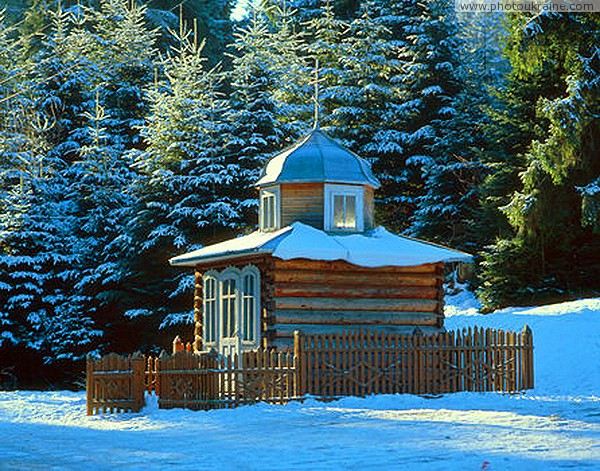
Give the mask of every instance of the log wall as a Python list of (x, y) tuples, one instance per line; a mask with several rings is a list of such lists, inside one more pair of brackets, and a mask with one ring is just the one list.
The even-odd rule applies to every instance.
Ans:
[(375, 224), (374, 223), (374, 189), (368, 186), (364, 186), (364, 229), (369, 230), (373, 228)]
[[(324, 225), (324, 183), (297, 183), (295, 184), (282, 184), (280, 188), (281, 204), (281, 227), (287, 226), (294, 222), (298, 221), (312, 226), (323, 231)], [(364, 192), (363, 204), (364, 224), (364, 230), (371, 230), (374, 226), (374, 189), (368, 186), (363, 186)]]
[(269, 346), (284, 347), (292, 345), (294, 331), (299, 330), (307, 334), (325, 334), (364, 328), (376, 331), (386, 331), (401, 334), (412, 334), (416, 327), (424, 333), (438, 332), (443, 325), (443, 264), (430, 264), (413, 267), (393, 267), (367, 268), (355, 266), (343, 261), (282, 260), (274, 258), (273, 263), (272, 301), (266, 313), (266, 330)]
[(281, 205), (281, 227), (287, 226), (294, 222), (298, 221), (322, 230), (324, 226), (324, 187), (323, 183), (299, 183), (295, 184), (282, 184), (280, 189)]

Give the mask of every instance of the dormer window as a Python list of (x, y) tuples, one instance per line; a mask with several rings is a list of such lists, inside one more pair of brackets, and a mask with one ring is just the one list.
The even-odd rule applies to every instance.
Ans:
[(347, 194), (334, 194), (333, 199), (333, 228), (342, 230), (347, 229), (356, 229), (356, 196)]
[(261, 230), (266, 232), (278, 229), (280, 224), (279, 195), (279, 187), (273, 187), (266, 189), (262, 189), (260, 192), (260, 226)]
[(331, 185), (325, 184), (325, 201), (324, 222), (325, 230), (332, 231), (362, 232), (364, 225), (364, 217), (363, 186), (339, 185)]

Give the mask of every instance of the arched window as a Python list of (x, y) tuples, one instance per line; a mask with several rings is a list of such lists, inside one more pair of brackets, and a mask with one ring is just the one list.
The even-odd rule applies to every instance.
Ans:
[(235, 339), (239, 340), (246, 348), (252, 348), (258, 346), (260, 338), (260, 272), (254, 265), (248, 265), (242, 270), (230, 267), (220, 272), (211, 270), (203, 275), (203, 326), (204, 344), (207, 349), (216, 348), (220, 351), (231, 347)]
[(221, 322), (222, 330), (221, 334), (222, 338), (230, 338), (235, 336), (237, 329), (236, 330), (237, 310), (237, 304), (236, 300), (237, 296), (237, 279), (230, 277), (221, 280)]
[(242, 340), (246, 342), (256, 343), (258, 339), (259, 317), (259, 304), (258, 302), (260, 294), (259, 285), (259, 272), (253, 267), (246, 267), (242, 272), (241, 312), (242, 330)]
[(217, 280), (214, 275), (214, 273), (209, 272), (203, 276), (203, 310), (204, 344), (214, 345), (217, 342), (218, 330), (217, 296)]

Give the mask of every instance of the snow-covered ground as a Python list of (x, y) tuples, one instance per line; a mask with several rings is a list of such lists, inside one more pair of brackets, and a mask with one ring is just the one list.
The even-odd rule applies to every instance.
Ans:
[(352, 398), (326, 403), (313, 400), (280, 406), (262, 404), (230, 410), (203, 412), (158, 409), (152, 402), (139, 414), (85, 416), (85, 393), (57, 392), (0, 392), (0, 469), (229, 469), (244, 470), (423, 469), (456, 470), (600, 469), (600, 298), (577, 301), (536, 308), (511, 308), (484, 316), (477, 314), (475, 301), (464, 293), (447, 299), (447, 325), (450, 329), (476, 325), (519, 330), (527, 323), (534, 332), (536, 388), (524, 394), (462, 393), (431, 399), (405, 395)]

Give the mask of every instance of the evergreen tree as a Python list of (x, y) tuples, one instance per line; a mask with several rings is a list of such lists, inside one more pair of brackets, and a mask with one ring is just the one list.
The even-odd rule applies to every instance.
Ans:
[(515, 231), (512, 237), (499, 240), (485, 255), (482, 273), (483, 281), (480, 293), (487, 306), (491, 308), (510, 302), (521, 302), (531, 293), (555, 295), (594, 288), (599, 270), (600, 237), (581, 221), (582, 198), (577, 189), (592, 185), (600, 173), (597, 156), (600, 133), (598, 118), (600, 100), (598, 46), (598, 19), (592, 15), (559, 15), (547, 13), (528, 19), (511, 15), (511, 35), (508, 52), (514, 71), (511, 78), (515, 87), (533, 88), (534, 111), (539, 131), (527, 144), (523, 157), (525, 170), (520, 173), (521, 188), (511, 195), (510, 202), (502, 208)]
[[(484, 240), (477, 232), (478, 228), (485, 234), (490, 232), (478, 223), (481, 216), (479, 189), (488, 171), (481, 159), (486, 143), (484, 130), (489, 121), (486, 117), (486, 109), (493, 105), (492, 89), (500, 84), (499, 76), (502, 62), (498, 57), (498, 42), (491, 42), (490, 37), (498, 38), (497, 25), (485, 16), (476, 15), (465, 26), (474, 28), (459, 35), (455, 19), (451, 11), (444, 11), (443, 21), (450, 24), (447, 35), (453, 40), (445, 42), (451, 47), (446, 52), (449, 61), (442, 67), (449, 72), (445, 81), (454, 83), (455, 94), (448, 97), (444, 114), (431, 121), (436, 130), (436, 137), (426, 148), (433, 158), (423, 168), (424, 192), (417, 199), (417, 205), (410, 232), (417, 236), (476, 252)], [(439, 73), (440, 82), (444, 83), (444, 74)]]
[(298, 14), (285, 3), (268, 10), (272, 20), (273, 35), (271, 40), (272, 52), (276, 60), (273, 65), (278, 77), (279, 85), (273, 92), (273, 97), (278, 106), (276, 112), (286, 143), (291, 143), (311, 129), (313, 121), (313, 88), (310, 84), (314, 69), (314, 58), (307, 57), (306, 42), (306, 33), (296, 25), (294, 18)]
[(18, 145), (22, 166), (18, 168), (20, 204), (8, 208), (6, 229), (3, 233), (4, 255), (0, 263), (9, 268), (8, 292), (5, 304), (17, 333), (14, 337), (18, 343), (40, 351), (48, 362), (64, 359), (78, 359), (91, 349), (98, 334), (88, 314), (72, 308), (78, 299), (72, 288), (77, 278), (78, 258), (72, 249), (76, 243), (72, 229), (77, 225), (77, 208), (68, 197), (69, 182), (62, 172), (68, 165), (67, 160), (74, 159), (72, 151), (76, 141), (65, 142), (60, 141), (71, 132), (72, 120), (76, 118), (80, 98), (84, 96), (87, 64), (80, 56), (78, 31), (73, 35), (68, 31), (75, 19), (60, 9), (53, 16), (52, 31), (39, 54), (37, 65), (21, 86), (21, 102), (30, 104), (15, 117), (28, 125), (24, 126), (23, 138)]
[(381, 177), (382, 187), (379, 192), (386, 225), (401, 230), (408, 229), (411, 217), (416, 209), (419, 200), (424, 194), (423, 172), (442, 157), (431, 152), (445, 139), (444, 133), (447, 124), (456, 112), (454, 101), (461, 89), (455, 23), (450, 5), (437, 0), (428, 2), (409, 1), (382, 7), (380, 15), (392, 33), (404, 38), (399, 59), (403, 72), (394, 78), (400, 83), (400, 101), (395, 108), (394, 128), (397, 132), (395, 148), (402, 151), (384, 155), (375, 163), (375, 169)]
[(229, 114), (228, 103), (220, 97), (219, 88), (222, 77), (215, 69), (206, 70), (206, 60), (202, 53), (202, 46), (181, 28), (177, 38), (178, 48), (163, 61), (165, 77), (150, 94), (151, 112), (142, 131), (147, 149), (135, 155), (136, 164), (142, 173), (137, 190), (141, 198), (141, 206), (132, 222), (134, 231), (132, 252), (135, 256), (131, 268), (137, 279), (131, 281), (136, 292), (141, 294), (128, 314), (134, 316), (151, 312), (163, 321), (163, 326), (192, 321), (190, 297), (193, 284), (189, 275), (168, 266), (167, 258), (231, 234), (242, 222), (241, 202), (234, 197), (241, 170), (239, 164), (225, 151), (228, 138), (231, 134), (230, 124), (223, 118)]
[(401, 151), (399, 134), (395, 126), (396, 107), (400, 105), (400, 92), (396, 78), (401, 72), (398, 43), (392, 36), (392, 32), (386, 25), (379, 5), (374, 2), (366, 2), (361, 10), (360, 16), (350, 23), (343, 42), (339, 61), (341, 65), (341, 83), (334, 92), (339, 100), (339, 106), (331, 112), (331, 121), (334, 135), (339, 138), (354, 151), (373, 162), (383, 161), (388, 156), (397, 156)]
[(268, 156), (280, 148), (284, 137), (277, 116), (279, 106), (274, 97), (274, 90), (279, 86), (279, 74), (276, 66), (278, 59), (273, 52), (273, 36), (267, 16), (261, 10), (254, 10), (247, 26), (241, 28), (235, 33), (234, 52), (232, 56), (232, 71), (228, 74), (232, 90), (230, 99), (231, 109), (230, 122), (235, 124), (235, 131), (227, 145), (227, 153), (237, 157), (240, 168), (239, 196), (243, 208), (247, 208), (245, 220), (256, 224), (257, 204), (256, 193), (252, 185), (258, 178), (260, 171)]
[(204, 38), (205, 42), (204, 54), (207, 59), (208, 66), (213, 67), (220, 63), (227, 63), (226, 48), (233, 41), (231, 15), (232, 9), (235, 5), (233, 0), (188, 0), (183, 2), (179, 0), (149, 0), (145, 2), (149, 8), (146, 15), (153, 24), (162, 29), (165, 44), (172, 44), (172, 38), (167, 30), (176, 30), (180, 20), (189, 25), (196, 24), (199, 37)]
[(342, 47), (342, 42), (348, 28), (347, 23), (337, 18), (331, 0), (325, 0), (322, 5), (320, 14), (313, 18), (304, 25), (307, 43), (306, 50), (307, 57), (314, 64), (307, 63), (307, 69), (318, 64), (318, 76), (313, 79), (319, 81), (318, 86), (320, 90), (319, 99), (319, 105), (323, 119), (321, 124), (327, 127), (330, 118), (335, 110), (342, 105), (341, 89), (344, 79), (342, 70), (341, 59), (343, 54)]

